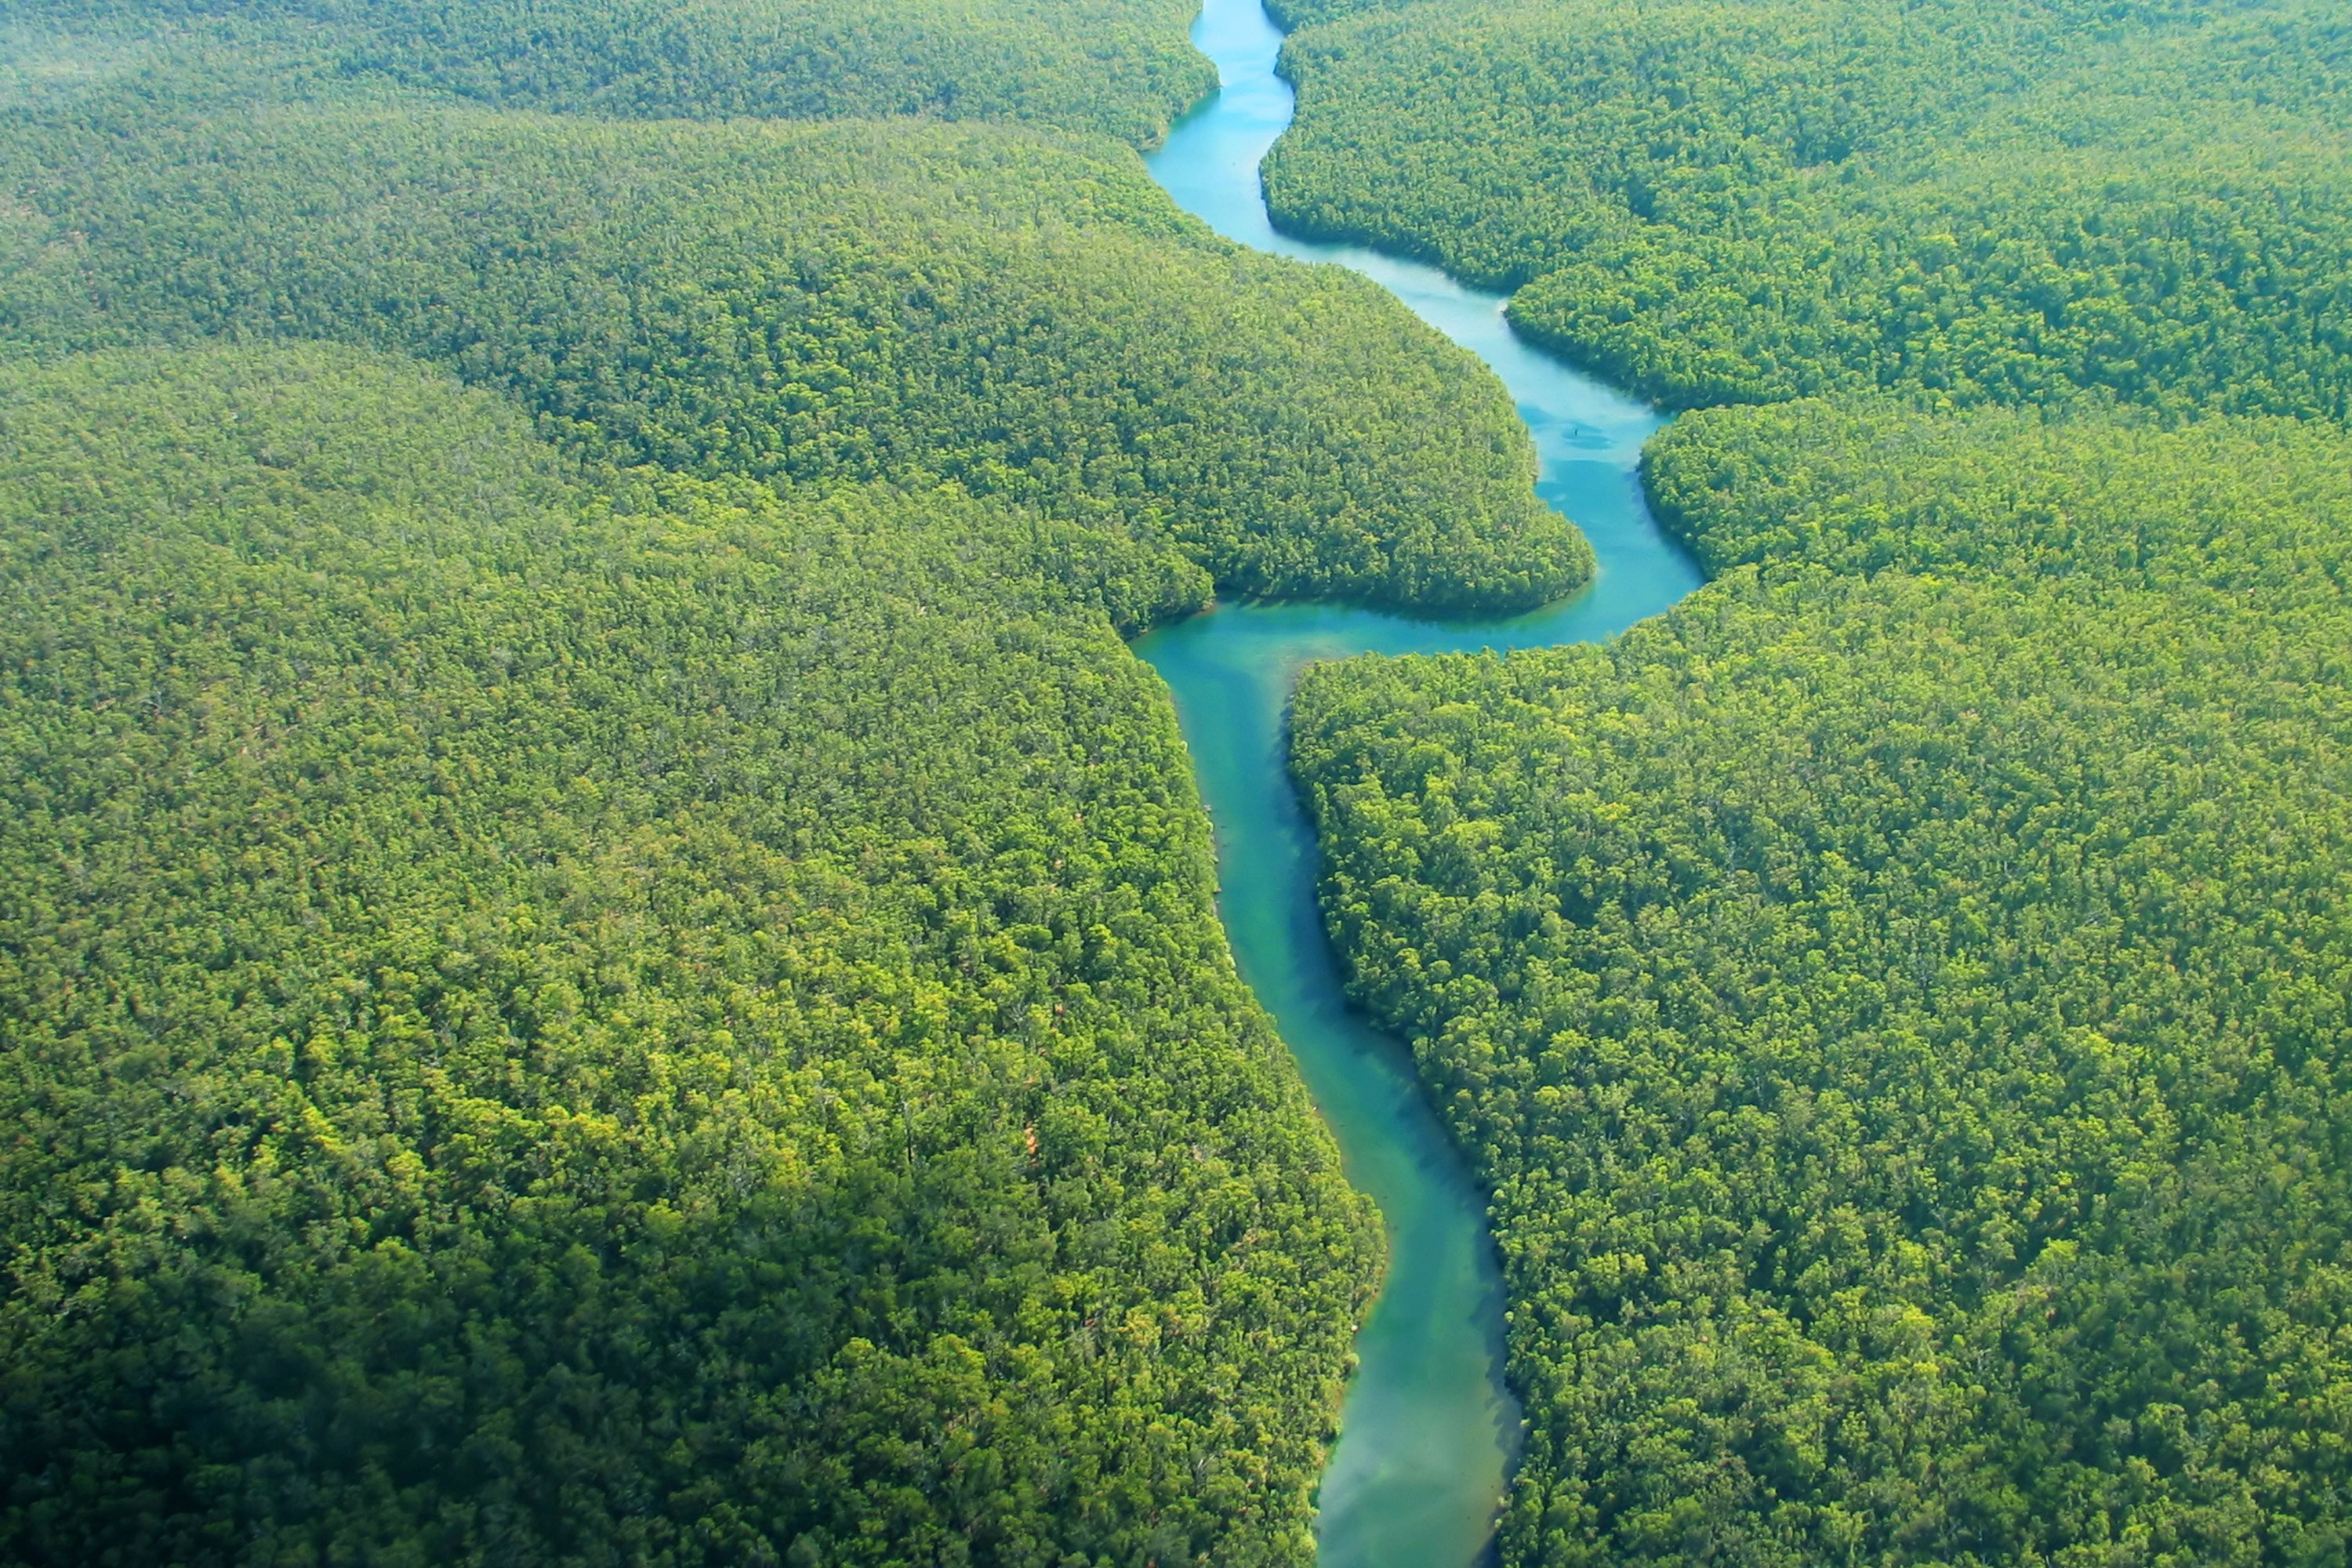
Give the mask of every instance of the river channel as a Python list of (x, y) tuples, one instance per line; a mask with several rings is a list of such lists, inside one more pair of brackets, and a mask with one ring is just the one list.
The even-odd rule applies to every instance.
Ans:
[(1419, 1087), (1409, 1052), (1350, 1009), (1316, 902), (1318, 847), (1287, 773), (1285, 721), (1288, 695), (1304, 664), (1335, 658), (1531, 647), (1603, 638), (1675, 603), (1702, 581), (1695, 563), (1654, 526), (1636, 481), (1640, 447), (1664, 423), (1657, 412), (1518, 341), (1503, 318), (1504, 297), (1465, 288), (1434, 268), (1360, 248), (1301, 241), (1275, 232), (1263, 202), (1258, 163), (1292, 120), (1293, 92), (1274, 69), (1282, 37), (1256, 0), (1207, 0), (1192, 40), (1217, 66), (1222, 88), (1180, 121), (1148, 164), (1172, 198), (1228, 238), (1264, 251), (1349, 268), (1379, 282), (1429, 324), (1486, 362), (1509, 388), (1539, 457), (1538, 496), (1573, 520), (1593, 542), (1600, 566), (1593, 584), (1575, 597), (1512, 619), (1441, 624), (1330, 604), (1224, 605), (1139, 638), (1135, 647), (1168, 681), (1216, 835), (1223, 917), (1241, 973), (1276, 1022), (1339, 1144), (1349, 1180), (1376, 1201), (1389, 1230), (1387, 1281), (1356, 1342), (1359, 1361), (1319, 1494), (1318, 1539), (1322, 1568), (1467, 1568), (1486, 1553), (1519, 1431), (1519, 1412), (1502, 1378), (1502, 1290), (1484, 1199)]

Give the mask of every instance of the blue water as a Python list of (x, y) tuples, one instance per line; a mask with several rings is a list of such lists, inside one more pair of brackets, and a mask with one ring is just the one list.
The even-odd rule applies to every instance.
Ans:
[(1443, 624), (1336, 605), (1224, 605), (1139, 639), (1136, 649), (1168, 679), (1217, 837), (1223, 917), (1242, 973), (1276, 1021), (1340, 1148), (1349, 1180), (1377, 1202), (1389, 1229), (1390, 1264), (1383, 1289), (1356, 1342), (1360, 1361), (1319, 1494), (1318, 1541), (1325, 1568), (1467, 1568), (1486, 1552), (1520, 1429), (1519, 1411), (1502, 1378), (1502, 1291), (1484, 1198), (1421, 1091), (1409, 1053), (1349, 1010), (1316, 902), (1317, 846), (1287, 774), (1284, 712), (1299, 668), (1311, 661), (1357, 655), (1521, 647), (1604, 638), (1675, 604), (1702, 581), (1695, 563), (1654, 526), (1635, 475), (1642, 443), (1664, 423), (1658, 413), (1518, 341), (1503, 317), (1504, 297), (1465, 288), (1433, 268), (1355, 247), (1304, 242), (1276, 233), (1264, 205), (1257, 164), (1292, 119), (1293, 92), (1274, 72), (1281, 37), (1257, 0), (1208, 0), (1192, 38), (1218, 66), (1222, 89), (1182, 118), (1148, 163), (1178, 204), (1241, 245), (1361, 272), (1494, 370), (1513, 395), (1539, 454), (1538, 496), (1576, 521), (1592, 542), (1600, 565), (1593, 585), (1571, 599), (1510, 619)]

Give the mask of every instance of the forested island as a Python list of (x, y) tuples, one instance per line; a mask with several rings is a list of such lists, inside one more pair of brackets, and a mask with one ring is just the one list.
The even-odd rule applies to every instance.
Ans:
[[(1313, 1562), (1316, 1492), (1383, 1240), (1218, 926), (1213, 841), (1166, 690), (1122, 639), (1223, 598), (1331, 598), (1435, 616), (1509, 616), (1586, 588), (1594, 552), (1534, 494), (1529, 437), (1497, 382), (1370, 282), (1241, 250), (1176, 210), (1136, 157), (1216, 80), (1169, 0), (23, 0), (0, 19), (0, 1562), (31, 1564), (1258, 1565)], [(1297, 692), (1290, 763), (1323, 837), (1325, 913), (1357, 1001), (1401, 1036), (1493, 1208), (1526, 1440), (1497, 1533), (1502, 1563), (2316, 1568), (2352, 1545), (2352, 18), (2339, 1), (1277, 0), (1300, 116), (1265, 169), (1285, 226), (1419, 257), (1500, 289), (1525, 334), (1682, 415), (1644, 457), (1648, 501), (1713, 581), (1610, 645), (1319, 666)]]

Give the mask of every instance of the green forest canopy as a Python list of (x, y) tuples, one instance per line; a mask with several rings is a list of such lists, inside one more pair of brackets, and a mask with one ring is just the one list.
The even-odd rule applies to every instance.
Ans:
[(1506, 1563), (2318, 1563), (2340, 1560), (2352, 1531), (2352, 441), (2287, 423), (2214, 423), (2170, 432), (1990, 411), (1962, 421), (1799, 405), (1690, 415), (1653, 450), (1654, 485), (1723, 577), (1619, 644), (1492, 658), (1352, 662), (1311, 672), (1297, 699), (1297, 763), (1326, 835), (1328, 911), (1364, 1001), (1412, 1035), (1431, 1085), (1492, 1185), (1512, 1301), (1510, 1356), (1532, 1425), (1503, 1540)]
[(1574, 587), (1591, 570), (1583, 539), (1533, 499), (1529, 441), (1494, 379), (1362, 279), (1238, 251), (1175, 213), (1125, 152), (1025, 132), (894, 122), (633, 126), (379, 103), (223, 113), (123, 92), (22, 120), (0, 139), (0, 157), (26, 191), (0, 288), (0, 320), (26, 349), (226, 336), (331, 337), (422, 354), (503, 389), (620, 462), (798, 482), (941, 477), (1113, 531), (1174, 538), (1233, 588), (1250, 593), (1338, 593), (1438, 609), (1534, 605)]
[(790, 503), (751, 483), (586, 472), (539, 441), (511, 405), (410, 363), (326, 347), (201, 348), (83, 355), (0, 377), (0, 741), (15, 786), (0, 836), (0, 1094), (14, 1135), (0, 1158), (10, 1277), (0, 1308), (0, 1553), (14, 1562), (1303, 1562), (1307, 1500), (1377, 1241), (1277, 1042), (1234, 975), (1213, 916), (1211, 849), (1165, 697), (1114, 635), (1104, 604), (1164, 614), (1204, 591), (1191, 563), (942, 490), (855, 489)]
[(1615, 646), (1479, 659), (1356, 661), (1311, 673), (1297, 700), (1295, 763), (1325, 833), (1328, 915), (1363, 1001), (1413, 1038), (1430, 1084), (1495, 1191), (1530, 1442), (1502, 1534), (1506, 1563), (2303, 1564), (2343, 1558), (2352, 1436), (2352, 1116), (2342, 1051), (2352, 1036), (2352, 699), (2347, 699), (2352, 283), (2343, 8), (1825, 4), (1619, 5), (1543, 2), (1472, 7), (1291, 5), (1302, 117), (1267, 175), (1286, 223), (1412, 250), (1512, 288), (1514, 321), (1632, 386), (1690, 413), (1644, 455), (1651, 502), (1717, 580)]
[(1941, 405), (2064, 400), (2083, 392), (2173, 411), (2208, 409), (2343, 418), (2352, 406), (2352, 75), (2344, 67), (2352, 22), (2335, 0), (2210, 7), (1880, 0), (1492, 1), (1475, 5), (1301, 6), (1285, 67), (1299, 81), (1299, 120), (1267, 164), (1269, 201), (1286, 226), (1409, 250), (1469, 277), (1515, 289), (1513, 321), (1622, 384), (1677, 407), (1882, 388)]
[(428, 89), (498, 106), (622, 118), (850, 118), (919, 114), (953, 120), (1013, 120), (1097, 132), (1141, 146), (1156, 142), (1178, 112), (1217, 85), (1214, 71), (1186, 40), (1194, 8), (1183, 0), (26, 0), (14, 9), (31, 37), (69, 38), (76, 55), (98, 47), (197, 55), (239, 74), (377, 79)]
[(1170, 14), (982, 6), (866, 13), (753, 5), (637, 8), (87, 5), (25, 7), (0, 34), (0, 733), (21, 786), (0, 818), (0, 1087), (19, 1135), (2, 1152), (0, 1558), (83, 1563), (1299, 1563), (1348, 1346), (1380, 1244), (1214, 925), (1209, 841), (1164, 693), (1117, 639), (1227, 586), (1465, 608), (1535, 603), (1584, 580), (1590, 551), (1528, 496), (1532, 454), (1500, 388), (1367, 283), (1239, 253), (1177, 216), (1113, 137), (1146, 142), (1203, 70)]
[[(1531, 604), (1583, 579), (1590, 556), (1527, 498), (1528, 448), (1497, 388), (1367, 286), (1239, 255), (1174, 216), (1109, 137), (1147, 143), (1201, 79), (1167, 8), (378, 5), (48, 2), (7, 29), (0, 242), (9, 728), (29, 790), (7, 818), (10, 1148), (6, 1549), (37, 1559), (583, 1560), (1302, 1561), (1307, 1489), (1376, 1244), (1213, 930), (1203, 826), (1164, 705), (1112, 637), (1227, 585), (1456, 609)], [(1297, 761), (1331, 847), (1330, 912), (1365, 999), (1407, 1031), (1496, 1194), (1531, 1433), (1503, 1549), (1528, 1562), (2326, 1563), (2344, 1553), (2347, 936), (2343, 437), (2347, 403), (2340, 8), (1823, 5), (1289, 6), (1303, 119), (1268, 171), (1286, 223), (1408, 248), (1513, 287), (1521, 325), (1670, 403), (1767, 402), (1685, 418), (1646, 466), (1654, 500), (1721, 581), (1612, 649), (1320, 670), (1302, 693)], [(851, 124), (608, 124), (785, 114)]]

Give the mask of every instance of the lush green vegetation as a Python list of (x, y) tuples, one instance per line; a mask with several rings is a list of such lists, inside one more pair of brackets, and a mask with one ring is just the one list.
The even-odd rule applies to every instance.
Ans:
[(406, 363), (314, 347), (112, 353), (9, 372), (0, 383), (0, 738), (12, 784), (0, 878), (0, 1215), (10, 1258), (0, 1313), (0, 1557), (73, 1563), (1303, 1562), (1307, 1499), (1376, 1238), (1215, 927), (1209, 843), (1165, 699), (1110, 624), (1196, 603), (1206, 584), (1191, 563), (939, 490), (856, 489), (791, 504), (750, 483), (581, 471), (506, 404)]
[(1097, 131), (1141, 145), (1156, 141), (1174, 114), (1215, 86), (1214, 72), (1186, 41), (1193, 9), (1182, 0), (897, 0), (818, 5), (806, 0), (26, 0), (19, 23), (98, 39), (130, 38), (184, 50), (223, 46), (243, 68), (330, 77), (378, 77), (502, 106), (635, 118), (835, 118), (921, 114), (953, 120), (1011, 119)]
[(1328, 667), (1299, 694), (1297, 762), (1327, 834), (1329, 914), (1364, 999), (1412, 1033), (1428, 1078), (1490, 1182), (1512, 1289), (1511, 1355), (1534, 1425), (1506, 1531), (1507, 1563), (2315, 1563), (2340, 1561), (2352, 1532), (2352, 946), (2351, 441), (2284, 423), (2150, 430), (1994, 413), (1960, 422), (1805, 406), (1692, 415), (1653, 450), (1654, 485), (1724, 576), (1678, 612), (1605, 648)]
[(1662, 522), (1717, 574), (1742, 564), (1806, 563), (1860, 576), (1889, 570), (2012, 582), (2049, 592), (2084, 593), (2110, 584), (2164, 592), (2198, 604), (2200, 616), (2258, 612), (2271, 619), (2340, 607), (2352, 556), (2352, 473), (2341, 428), (2282, 419), (2208, 421), (2168, 426), (2150, 421), (2021, 410), (1980, 410), (1961, 418), (1935, 418), (1880, 405), (1807, 402), (1708, 410), (1671, 425), (1645, 452), (1644, 482)]
[(18, 121), (6, 152), (29, 199), (10, 239), (0, 320), (21, 343), (78, 348), (152, 338), (329, 336), (426, 355), (506, 390), (614, 461), (805, 483), (882, 478), (919, 484), (940, 477), (1115, 532), (1179, 541), (1224, 583), (1251, 593), (1332, 592), (1444, 608), (1534, 604), (1584, 580), (1591, 555), (1580, 535), (1532, 499), (1529, 443), (1493, 379), (1360, 279), (1240, 252), (1178, 216), (1125, 153), (1017, 132), (906, 124), (627, 126), (383, 105), (205, 111), (123, 91)]
[(15, 788), (0, 818), (0, 1560), (101, 1563), (1294, 1563), (1379, 1241), (1214, 924), (1209, 842), (1164, 693), (1118, 637), (1228, 587), (1467, 608), (1533, 603), (1584, 580), (1590, 552), (1529, 497), (1529, 449), (1501, 390), (1368, 284), (1238, 253), (1171, 211), (1132, 154), (1201, 79), (1170, 7), (89, 4), (23, 6), (0, 31), (0, 742)]
[(1517, 289), (1513, 321), (1642, 394), (1681, 406), (1875, 389), (1954, 405), (2062, 400), (2084, 391), (2150, 406), (2343, 417), (2352, 406), (2352, 142), (2346, 18), (2332, 0), (2228, 7), (1836, 0), (1622, 5), (1614, 0), (1499, 0), (1468, 6), (1287, 7), (1309, 26), (1287, 46), (1285, 67), (1300, 83), (1300, 118), (1268, 165), (1269, 199), (1286, 226), (1412, 250), (1471, 277)]
[(1516, 289), (1514, 321), (1651, 396), (1696, 406), (1645, 455), (1651, 501), (1717, 581), (1612, 648), (1324, 668), (1300, 692), (1295, 761), (1326, 833), (1328, 913), (1364, 1002), (1409, 1034), (1458, 1134), (1494, 1186), (1530, 1444), (1503, 1532), (1507, 1563), (2299, 1564), (2340, 1562), (2352, 1540), (2352, 205), (2341, 7), (1834, 4), (1293, 4), (1302, 118), (1268, 173), (1276, 207), (1293, 226), (1410, 249)]
[[(1116, 637), (1227, 587), (1463, 610), (1524, 606), (1585, 580), (1590, 552), (1528, 497), (1528, 447), (1499, 388), (1363, 282), (1237, 253), (1172, 214), (1131, 156), (1205, 80), (1170, 0), (815, 6), (776, 0), (41, 0), (0, 25), (0, 731), (15, 788), (1, 818), (0, 1557), (37, 1563), (1299, 1563), (1310, 1488), (1379, 1244), (1214, 927), (1207, 838), (1164, 698)], [(2352, 1549), (2352, 674), (2348, 33), (2339, 5), (1286, 0), (1303, 119), (1268, 171), (1284, 222), (1412, 251), (1517, 290), (1515, 320), (1631, 386), (1691, 406), (1644, 468), (1656, 508), (1719, 577), (1682, 611), (1606, 648), (1323, 668), (1300, 692), (1296, 761), (1328, 846), (1328, 910), (1361, 998), (1404, 1031), (1495, 1197), (1530, 1432), (1502, 1544), (1518, 1563), (2318, 1564)]]
[(1301, 763), (1332, 837), (1332, 912), (1369, 1001), (1406, 1024), (1493, 1181), (1516, 1290), (1515, 1363), (1543, 1412), (1511, 1531), (1524, 1561), (1677, 1559), (1696, 1535), (1738, 1560), (2326, 1562), (2341, 1554), (2352, 1363), (2344, 1347), (2352, 1116), (2338, 1055), (2352, 1022), (2352, 754), (2346, 752), (2352, 447), (2290, 422), (2151, 430), (1990, 413), (1963, 422), (1798, 405), (1691, 416), (1653, 451), (1653, 489), (1724, 579), (1683, 613), (1612, 649), (1324, 671), (1301, 693)]

